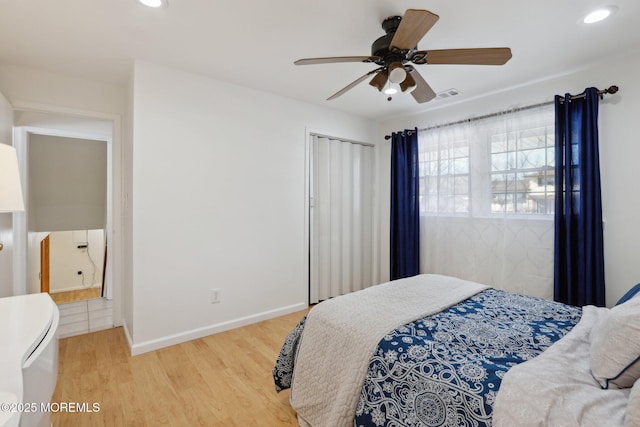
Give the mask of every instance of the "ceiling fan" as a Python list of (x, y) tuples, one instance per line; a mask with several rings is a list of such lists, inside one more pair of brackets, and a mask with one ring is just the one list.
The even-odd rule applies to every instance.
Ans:
[(417, 44), (438, 20), (439, 16), (426, 10), (408, 9), (403, 17), (393, 15), (382, 22), (382, 27), (387, 34), (374, 41), (371, 47), (371, 56), (355, 56), (312, 58), (300, 59), (294, 62), (295, 65), (305, 65), (331, 63), (354, 62), (374, 63), (380, 67), (365, 74), (331, 96), (327, 100), (335, 99), (348, 91), (369, 77), (373, 76), (369, 84), (381, 91), (392, 84), (399, 85), (402, 92), (410, 92), (418, 103), (425, 103), (436, 97), (436, 93), (411, 64), (456, 64), (479, 65), (503, 65), (512, 57), (511, 50), (505, 47), (497, 48), (448, 49), (436, 50), (417, 50)]

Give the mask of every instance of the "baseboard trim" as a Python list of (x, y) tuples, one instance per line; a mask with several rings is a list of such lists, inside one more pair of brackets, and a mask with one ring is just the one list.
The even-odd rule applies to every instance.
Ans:
[(99, 288), (101, 287), (101, 284), (93, 284), (95, 285), (87, 286), (77, 286), (62, 288), (60, 289), (50, 290), (50, 293), (57, 293), (64, 292), (81, 290)]
[(305, 302), (296, 304), (243, 317), (192, 330), (177, 334), (169, 335), (165, 337), (134, 344), (125, 326), (125, 334), (130, 347), (131, 355), (134, 356), (196, 339), (244, 326), (303, 310), (309, 306)]

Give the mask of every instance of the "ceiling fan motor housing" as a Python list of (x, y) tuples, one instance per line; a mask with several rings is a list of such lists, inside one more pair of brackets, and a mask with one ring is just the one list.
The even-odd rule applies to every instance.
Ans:
[(394, 62), (399, 62), (403, 63), (407, 62), (405, 55), (398, 50), (391, 50), (390, 47), (396, 31), (402, 19), (402, 16), (392, 16), (385, 19), (382, 23), (382, 27), (385, 31), (387, 33), (374, 41), (371, 47), (371, 55), (382, 58), (374, 62), (377, 64), (387, 67)]
[(399, 26), (402, 19), (402, 18), (403, 17), (395, 15), (397, 16), (391, 16), (387, 18), (383, 21), (381, 25), (386, 34), (392, 33), (396, 33), (395, 32)]

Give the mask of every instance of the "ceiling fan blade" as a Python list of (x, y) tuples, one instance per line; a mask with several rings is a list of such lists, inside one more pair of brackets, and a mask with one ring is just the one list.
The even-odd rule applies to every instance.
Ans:
[(375, 75), (372, 79), (369, 84), (374, 87), (375, 87), (381, 92), (386, 84), (388, 79), (388, 74), (386, 71), (382, 70), (382, 71)]
[(422, 77), (413, 67), (406, 67), (406, 69), (415, 82), (416, 88), (410, 93), (418, 103), (424, 103), (429, 101), (435, 98), (436, 94), (426, 81)]
[(334, 99), (340, 96), (360, 83), (366, 79), (371, 75), (377, 73), (383, 69), (383, 67), (380, 67), (365, 74), (348, 85), (334, 94), (328, 98), (327, 97), (327, 101), (330, 100)]
[(480, 65), (504, 65), (512, 56), (510, 48), (502, 47), (504, 48), (483, 48), (461, 49), (430, 50), (426, 52), (426, 57), (422, 63), (433, 64), (457, 64)]
[(356, 62), (374, 62), (377, 60), (383, 58), (376, 56), (345, 56), (343, 57), (334, 57), (314, 58), (310, 58), (300, 59), (294, 62), (295, 65), (305, 65), (320, 64), (333, 63)]
[(402, 19), (391, 42), (391, 46), (401, 49), (414, 49), (418, 43), (437, 21), (440, 17), (426, 10), (408, 9)]
[[(415, 90), (416, 86), (416, 82), (414, 78), (413, 79), (412, 74), (411, 72), (407, 72), (405, 79), (399, 84), (402, 92), (412, 91)], [(413, 74), (417, 74), (416, 70)]]

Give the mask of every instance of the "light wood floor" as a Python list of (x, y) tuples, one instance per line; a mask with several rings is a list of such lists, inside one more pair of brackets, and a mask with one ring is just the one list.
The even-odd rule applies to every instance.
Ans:
[(100, 286), (95, 288), (89, 288), (85, 289), (62, 292), (49, 293), (52, 298), (56, 304), (72, 302), (91, 299), (100, 298), (101, 296), (101, 290)]
[(110, 427), (129, 426), (243, 426), (298, 426), (296, 416), (289, 404), (289, 391), (275, 393), (271, 371), (286, 336), (307, 310), (144, 354), (131, 357), (121, 327), (60, 340), (60, 361), (57, 387), (51, 402), (86, 402), (90, 405), (96, 402), (100, 404), (100, 411), (92, 413), (52, 413), (53, 427), (106, 426)]

